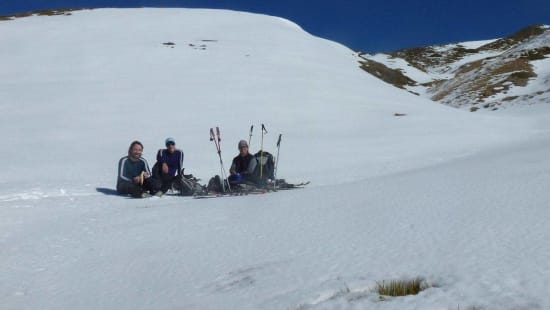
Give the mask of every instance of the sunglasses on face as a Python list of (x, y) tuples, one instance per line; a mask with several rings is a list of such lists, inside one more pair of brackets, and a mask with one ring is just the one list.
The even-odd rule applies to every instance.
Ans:
[(172, 146), (176, 144), (174, 142), (170, 142), (165, 144), (167, 145), (165, 146), (171, 146), (172, 144)]

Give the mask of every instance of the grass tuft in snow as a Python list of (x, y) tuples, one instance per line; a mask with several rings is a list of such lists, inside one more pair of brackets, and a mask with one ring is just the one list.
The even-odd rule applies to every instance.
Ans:
[(420, 292), (428, 288), (424, 281), (420, 278), (416, 278), (411, 280), (394, 280), (387, 282), (377, 283), (375, 290), (379, 295), (384, 296), (399, 296), (416, 295)]

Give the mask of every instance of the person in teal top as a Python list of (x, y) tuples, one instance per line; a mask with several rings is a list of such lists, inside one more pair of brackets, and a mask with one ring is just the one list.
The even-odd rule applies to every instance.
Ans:
[(117, 192), (122, 195), (129, 195), (136, 198), (144, 198), (158, 193), (160, 188), (159, 182), (153, 178), (147, 161), (142, 157), (143, 147), (142, 143), (138, 141), (133, 141), (128, 150), (128, 155), (123, 157), (119, 160), (118, 169)]

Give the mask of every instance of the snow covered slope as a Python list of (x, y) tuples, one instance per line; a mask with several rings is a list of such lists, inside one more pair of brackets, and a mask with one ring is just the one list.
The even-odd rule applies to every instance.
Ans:
[[(460, 43), (441, 46), (433, 46), (405, 49), (388, 54), (364, 55), (364, 66), (366, 70), (394, 85), (431, 99), (451, 106), (465, 108), (475, 111), (481, 108), (496, 110), (502, 107), (514, 105), (528, 105), (538, 103), (550, 103), (550, 95), (550, 27), (542, 25), (535, 25), (523, 29), (514, 34), (502, 39)], [(382, 70), (373, 70), (374, 67), (381, 67), (390, 73), (401, 75), (401, 82), (407, 77), (406, 82), (396, 83), (395, 79), (389, 79), (387, 74), (376, 73)]]
[[(0, 21), (0, 129), (4, 134), (0, 158), (4, 164), (0, 186), (0, 303), (8, 309), (301, 309), (308, 308), (453, 309), (470, 307), (491, 309), (550, 308), (545, 296), (550, 273), (548, 235), (544, 220), (550, 215), (544, 205), (549, 198), (545, 186), (549, 181), (547, 153), (548, 131), (544, 108), (535, 117), (526, 111), (495, 115), (466, 113), (395, 88), (361, 71), (356, 53), (339, 44), (311, 36), (295, 24), (281, 18), (229, 11), (174, 9), (96, 9), (55, 16), (36, 16)], [(151, 161), (167, 136), (173, 136), (184, 151), (186, 171), (206, 179), (219, 172), (217, 153), (208, 138), (208, 128), (219, 125), (222, 131), (222, 155), (227, 164), (236, 153), (236, 142), (247, 136), (249, 125), (266, 124), (265, 149), (273, 151), (278, 133), (283, 133), (279, 175), (291, 181), (312, 180), (310, 188), (299, 191), (209, 200), (174, 197), (140, 200), (104, 195), (95, 188), (114, 187), (117, 163), (131, 141), (139, 138), (145, 145), (144, 156)], [(418, 276), (433, 286), (419, 295), (382, 301), (372, 290), (376, 282)], [(260, 139), (256, 132), (251, 149), (258, 150)]]

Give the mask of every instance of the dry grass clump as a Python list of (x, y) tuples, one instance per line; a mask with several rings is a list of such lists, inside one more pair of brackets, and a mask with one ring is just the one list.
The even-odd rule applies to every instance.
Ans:
[(394, 280), (387, 282), (377, 283), (375, 290), (379, 295), (384, 296), (399, 296), (416, 295), (423, 290), (427, 289), (428, 287), (421, 278), (416, 278), (411, 280)]

